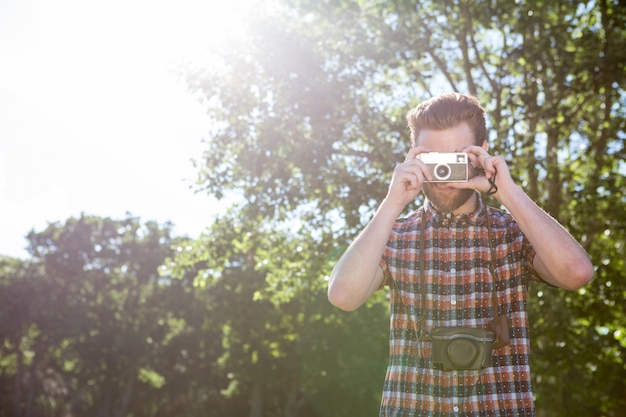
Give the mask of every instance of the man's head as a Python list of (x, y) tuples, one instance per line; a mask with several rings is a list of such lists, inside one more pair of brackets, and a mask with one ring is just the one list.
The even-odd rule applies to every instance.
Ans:
[(470, 96), (457, 93), (447, 93), (432, 98), (423, 102), (408, 112), (407, 117), (408, 122), (411, 133), (411, 146), (417, 146), (420, 131), (424, 129), (435, 130), (442, 130), (456, 126), (463, 122), (467, 123), (474, 135), (475, 145), (481, 146), (487, 139), (486, 123), (484, 110), (476, 98)]
[[(456, 93), (450, 93), (435, 97), (422, 103), (408, 112), (407, 118), (411, 132), (412, 147), (421, 146), (433, 152), (457, 152), (468, 146), (481, 146), (487, 150), (488, 146), (484, 110), (477, 100), (473, 97)], [(472, 189), (457, 189), (445, 183), (424, 183), (422, 189), (429, 201), (441, 211), (454, 213), (474, 209), (473, 199), (475, 194)], [(476, 176), (476, 170), (470, 169), (470, 177)]]

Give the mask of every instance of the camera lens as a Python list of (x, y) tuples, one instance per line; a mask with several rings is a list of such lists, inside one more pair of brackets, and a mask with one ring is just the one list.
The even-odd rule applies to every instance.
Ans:
[(475, 341), (464, 339), (452, 340), (447, 347), (447, 353), (452, 364), (459, 369), (470, 369), (476, 360), (480, 352), (480, 348)]
[(436, 179), (441, 180), (445, 180), (450, 177), (451, 173), (451, 168), (446, 164), (439, 164), (434, 168), (433, 172)]

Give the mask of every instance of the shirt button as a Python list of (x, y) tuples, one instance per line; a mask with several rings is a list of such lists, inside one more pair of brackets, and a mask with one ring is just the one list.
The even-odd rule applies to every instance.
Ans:
[(454, 275), (455, 273), (456, 275), (456, 269), (454, 268), (453, 267), (450, 271), (450, 273)]
[(456, 414), (457, 413), (459, 412), (459, 408), (458, 405), (454, 405), (453, 410)]
[(457, 301), (456, 302), (456, 298), (452, 298), (451, 300), (451, 304), (454, 305), (456, 305)]

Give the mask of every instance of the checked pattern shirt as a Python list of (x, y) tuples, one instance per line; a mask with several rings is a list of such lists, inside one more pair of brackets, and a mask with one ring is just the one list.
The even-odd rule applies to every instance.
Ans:
[[(508, 416), (535, 416), (531, 387), (529, 329), (527, 310), (528, 283), (540, 280), (531, 266), (535, 252), (510, 214), (488, 206), (479, 197), (479, 205), (474, 213), (457, 216), (439, 213), (427, 200), (423, 208), (404, 218), (398, 219), (388, 241), (381, 263), (385, 276), (385, 285), (389, 286), (391, 301), (390, 332), (390, 354), (380, 411), (380, 417)], [(418, 341), (418, 335), (438, 327), (466, 326), (488, 328), (495, 314), (492, 301), (494, 278), (490, 273), (489, 262), (495, 262), (498, 280), (496, 284), (497, 306), (498, 313), (508, 315), (510, 344), (492, 351), (491, 366), (480, 370), (445, 371), (433, 366), (430, 341)], [(425, 266), (426, 300), (421, 300), (420, 265), (420, 224), (426, 220)], [(492, 237), (497, 260), (491, 259), (486, 222), (486, 215), (490, 216)], [(420, 325), (422, 310), (426, 316)]]

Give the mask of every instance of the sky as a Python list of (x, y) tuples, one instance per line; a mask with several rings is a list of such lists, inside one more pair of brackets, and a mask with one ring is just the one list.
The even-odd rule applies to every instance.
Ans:
[(237, 31), (239, 12), (251, 1), (193, 0), (160, 1), (156, 0), (0, 0), (0, 254), (27, 259), (26, 236), (31, 230), (42, 231), (52, 222), (62, 222), (81, 213), (123, 219), (129, 212), (143, 221), (173, 222), (175, 235), (196, 237), (209, 226), (223, 205), (205, 194), (196, 193), (189, 187), (197, 172), (190, 161), (201, 158), (210, 123), (200, 97), (192, 95), (173, 69), (181, 64), (212, 65), (206, 48), (228, 31)]

